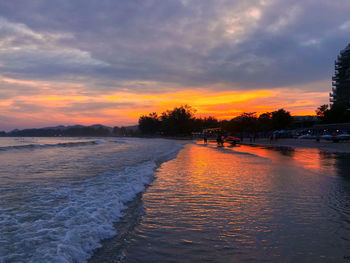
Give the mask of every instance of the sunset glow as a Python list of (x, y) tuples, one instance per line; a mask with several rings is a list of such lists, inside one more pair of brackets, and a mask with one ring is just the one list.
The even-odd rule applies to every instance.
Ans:
[[(317, 8), (328, 11), (323, 17), (322, 32), (318, 30), (321, 21), (310, 14), (315, 11), (315, 4), (291, 3), (280, 3), (276, 1), (220, 1), (214, 4), (195, 3), (190, 1), (175, 1), (170, 4), (162, 1), (133, 3), (116, 2), (103, 5), (96, 1), (81, 9), (78, 2), (65, 5), (36, 4), (27, 3), (20, 8), (14, 3), (0, 3), (0, 131), (5, 130), (62, 125), (82, 124), (89, 125), (98, 123), (111, 126), (125, 126), (137, 124), (139, 116), (153, 112), (160, 114), (168, 109), (186, 104), (195, 108), (197, 117), (213, 116), (219, 119), (230, 119), (244, 112), (254, 112), (258, 114), (283, 108), (295, 115), (315, 115), (316, 107), (328, 103), (335, 58), (348, 41), (347, 36), (350, 30), (346, 8), (350, 4), (344, 0), (341, 5), (329, 5), (327, 1), (317, 2)], [(70, 10), (79, 10), (73, 17)]]
[(131, 125), (136, 124), (140, 116), (153, 112), (160, 114), (168, 109), (186, 104), (192, 106), (197, 117), (204, 117), (213, 116), (219, 119), (230, 119), (244, 112), (256, 112), (257, 114), (282, 108), (286, 109), (297, 115), (314, 115), (315, 105), (321, 104), (328, 96), (323, 92), (314, 92), (310, 94), (313, 99), (305, 99), (305, 93), (297, 97), (294, 91), (289, 92), (282, 90), (230, 91), (215, 92), (203, 89), (166, 92), (157, 94), (125, 92), (112, 92), (108, 94), (84, 95), (79, 94), (75, 88), (71, 87), (63, 92), (52, 91), (48, 85), (33, 81), (18, 81), (10, 79), (2, 79), (9, 83), (20, 83), (25, 86), (42, 87), (48, 90), (45, 94), (20, 95), (0, 101), (0, 109), (8, 118), (7, 123), (11, 120), (15, 120), (11, 128), (15, 128), (16, 123), (22, 123), (24, 127), (31, 127), (61, 124), (68, 125), (77, 123), (88, 125), (99, 123), (112, 126), (119, 125)]

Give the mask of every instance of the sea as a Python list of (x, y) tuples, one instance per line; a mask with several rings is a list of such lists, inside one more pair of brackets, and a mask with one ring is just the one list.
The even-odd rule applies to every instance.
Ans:
[(160, 139), (115, 138), (0, 138), (0, 262), (30, 262), (34, 263), (47, 262), (86, 262), (92, 255), (95, 249), (101, 246), (101, 240), (115, 236), (116, 232), (114, 224), (120, 220), (128, 202), (134, 199), (136, 195), (144, 191), (146, 186), (152, 182), (155, 170), (160, 164), (173, 158), (183, 146), (175, 141)]
[[(218, 262), (223, 263), (234, 262), (306, 263), (315, 262), (328, 263), (349, 262), (350, 258), (350, 159), (348, 154), (337, 154), (309, 148), (291, 148), (270, 146), (266, 147), (243, 145), (218, 147), (215, 141), (205, 144), (199, 142), (195, 144), (187, 144), (178, 154), (176, 158), (162, 164), (156, 171), (156, 179), (143, 195), (142, 200), (145, 211), (129, 238), (124, 254), (126, 263), (150, 263), (154, 262), (171, 263), (177, 262), (186, 263)], [(114, 262), (107, 257), (102, 255), (99, 262)]]
[(123, 138), (0, 138), (0, 263), (29, 262), (33, 263), (68, 262), (108, 263), (113, 262), (137, 263), (210, 262), (295, 262), (299, 263), (320, 262), (350, 262), (350, 154), (337, 154), (316, 149), (242, 145), (218, 147), (216, 142), (183, 141), (159, 139)]

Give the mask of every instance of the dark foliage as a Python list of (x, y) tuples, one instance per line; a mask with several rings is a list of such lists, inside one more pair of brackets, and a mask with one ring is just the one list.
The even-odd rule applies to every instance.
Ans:
[(184, 105), (186, 106), (177, 107), (172, 110), (168, 110), (159, 117), (156, 113), (152, 113), (147, 116), (141, 116), (139, 119), (139, 127), (141, 132), (146, 135), (154, 135), (156, 134), (170, 136), (182, 136), (189, 135), (193, 132), (201, 132), (205, 129), (210, 128), (220, 128), (233, 134), (255, 134), (259, 132), (267, 133), (269, 131), (274, 130), (286, 129), (290, 126), (292, 119), (291, 114), (283, 109), (277, 111), (264, 113), (257, 117), (256, 112), (244, 113), (230, 120), (231, 121), (225, 120), (219, 121), (213, 117), (201, 118), (194, 118), (194, 111), (190, 106)]
[(147, 135), (155, 134), (159, 133), (161, 125), (161, 123), (160, 119), (157, 114), (158, 113), (152, 112), (154, 113), (151, 113), (147, 116), (141, 116), (139, 119), (139, 127), (140, 131), (144, 134), (149, 134)]
[(324, 123), (328, 124), (335, 123), (349, 123), (350, 121), (350, 110), (345, 106), (341, 104), (333, 104), (330, 108), (326, 105), (321, 105), (316, 111), (316, 113), (321, 122)]
[(325, 104), (320, 106), (319, 106), (316, 111), (316, 114), (319, 120), (323, 122), (325, 120), (325, 116), (329, 110), (329, 105)]
[(218, 120), (212, 117), (206, 117), (204, 118), (196, 118), (194, 121), (194, 131), (197, 132), (201, 132), (205, 129), (211, 128), (215, 128), (219, 127), (220, 123)]
[(258, 126), (260, 131), (266, 133), (270, 130), (272, 129), (272, 113), (268, 112), (261, 114), (258, 119)]
[(168, 110), (163, 112), (161, 116), (158, 116), (157, 113), (152, 113), (148, 115), (144, 115), (139, 118), (139, 128), (142, 134), (147, 135), (154, 135), (177, 136), (185, 136), (190, 135), (194, 132), (202, 132), (203, 129), (211, 128), (215, 128), (219, 126), (220, 122), (216, 119), (212, 117), (200, 118), (195, 118), (194, 116), (195, 110), (187, 105), (183, 105), (185, 106), (176, 107), (172, 110)]
[(90, 127), (80, 126), (78, 127), (71, 127), (63, 129), (44, 128), (38, 129), (33, 129), (15, 130), (4, 134), (3, 136), (24, 137), (52, 137), (59, 136), (68, 137), (87, 136), (91, 137), (112, 136), (111, 131), (107, 128), (102, 126), (98, 127)]
[(193, 115), (194, 115), (194, 110), (190, 106), (186, 105), (185, 106), (177, 107), (172, 110), (168, 110), (165, 112), (163, 112), (160, 118), (161, 122), (161, 130), (162, 134), (167, 135), (177, 135), (181, 136), (190, 135), (194, 130), (195, 119)]
[(285, 109), (279, 109), (279, 110), (272, 112), (271, 122), (272, 124), (272, 129), (275, 130), (280, 130), (289, 128), (292, 122), (292, 118), (289, 112), (284, 110)]
[(228, 130), (233, 133), (241, 133), (245, 132), (252, 133), (256, 132), (257, 128), (257, 117), (255, 112), (251, 112), (253, 113), (244, 113), (235, 118), (232, 119), (228, 127)]

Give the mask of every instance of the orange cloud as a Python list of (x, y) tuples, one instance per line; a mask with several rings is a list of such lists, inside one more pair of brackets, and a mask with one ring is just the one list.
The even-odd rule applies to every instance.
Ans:
[[(314, 115), (316, 107), (327, 102), (328, 98), (328, 92), (303, 92), (301, 88), (265, 90), (245, 91), (209, 91), (205, 89), (185, 89), (180, 91), (155, 94), (126, 91), (122, 91), (105, 94), (81, 94), (74, 83), (67, 85), (65, 90), (58, 90), (48, 87), (45, 83), (29, 81), (18, 81), (10, 79), (1, 80), (24, 86), (34, 86), (43, 88), (42, 94), (24, 95), (20, 94), (10, 98), (0, 100), (0, 129), (11, 121), (21, 128), (25, 126), (33, 127), (62, 124), (90, 124), (99, 123), (113, 126), (129, 125), (136, 124), (140, 116), (152, 112), (160, 114), (166, 110), (181, 105), (187, 104), (196, 109), (196, 117), (202, 117), (213, 116), (219, 119), (230, 119), (244, 112), (257, 112), (257, 114), (283, 108), (295, 115)], [(1, 120), (1, 116), (6, 117), (6, 122)]]

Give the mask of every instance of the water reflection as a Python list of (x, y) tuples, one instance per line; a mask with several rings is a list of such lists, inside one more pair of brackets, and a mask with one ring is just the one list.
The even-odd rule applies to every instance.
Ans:
[(144, 196), (146, 213), (141, 223), (137, 228), (127, 252), (127, 262), (138, 262), (142, 257), (142, 262), (201, 262), (205, 261), (226, 262), (339, 262), (349, 253), (350, 241), (349, 182), (338, 176), (350, 172), (349, 157), (338, 158), (333, 154), (329, 154), (313, 149), (291, 149), (242, 146), (218, 148), (210, 144), (204, 147), (200, 145), (187, 145), (177, 158), (162, 165), (157, 174), (157, 179)]
[[(336, 154), (317, 149), (307, 148), (294, 148), (289, 147), (259, 146), (250, 146), (242, 145), (233, 149), (234, 151), (241, 152), (246, 152), (255, 154), (269, 159), (274, 162), (279, 163), (284, 162), (288, 165), (302, 167), (308, 170), (312, 170), (318, 172), (323, 172), (327, 171), (327, 175), (332, 175), (336, 174), (335, 172), (337, 155)], [(346, 159), (350, 157), (345, 157)]]
[(267, 146), (264, 148), (271, 150), (277, 151), (281, 154), (285, 156), (292, 157), (295, 155), (295, 149), (291, 147), (287, 147), (281, 146), (271, 147)]
[(334, 160), (336, 164), (337, 174), (343, 177), (344, 179), (349, 180), (350, 180), (350, 159), (350, 154), (338, 154)]

